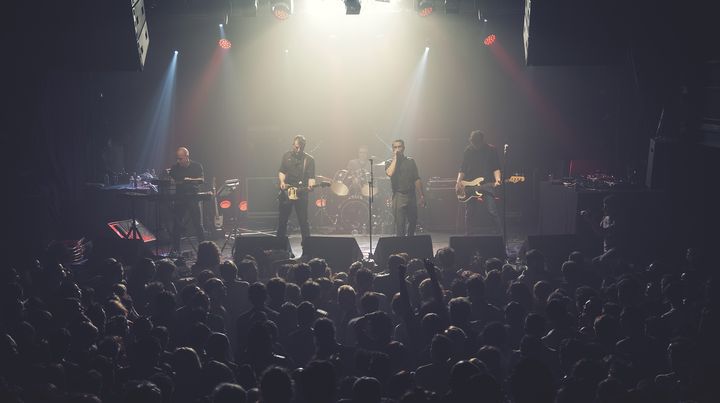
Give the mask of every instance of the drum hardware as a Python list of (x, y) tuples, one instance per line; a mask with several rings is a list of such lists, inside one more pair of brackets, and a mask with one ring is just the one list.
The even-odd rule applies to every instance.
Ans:
[[(328, 209), (328, 192), (326, 187), (322, 187), (320, 193), (319, 198), (315, 202), (317, 209), (313, 221), (318, 223), (317, 226), (322, 226), (335, 227), (337, 224), (337, 218), (338, 220), (337, 213), (334, 218), (329, 214)], [(319, 178), (326, 179), (326, 177), (320, 176), (316, 176)], [(332, 185), (330, 187), (332, 190)]]

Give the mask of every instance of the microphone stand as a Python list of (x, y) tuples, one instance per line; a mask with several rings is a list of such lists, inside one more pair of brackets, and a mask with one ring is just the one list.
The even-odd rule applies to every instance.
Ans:
[(372, 216), (372, 206), (374, 198), (374, 173), (373, 159), (372, 157), (368, 159), (370, 163), (370, 177), (368, 185), (369, 185), (368, 207), (369, 217), (368, 225), (369, 235), (369, 248), (368, 259), (370, 260), (374, 259), (373, 255), (372, 232), (373, 223)]
[(503, 150), (503, 161), (501, 173), (501, 186), (503, 186), (503, 199), (502, 197), (503, 205), (503, 238), (506, 256), (507, 256), (508, 243), (507, 234), (507, 208), (506, 210), (507, 202), (507, 198), (508, 194), (507, 189), (505, 186), (505, 170), (507, 166), (507, 155), (508, 147), (505, 143)]

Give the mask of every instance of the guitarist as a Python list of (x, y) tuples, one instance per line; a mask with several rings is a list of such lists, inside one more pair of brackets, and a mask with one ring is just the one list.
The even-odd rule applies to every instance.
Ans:
[(498, 155), (495, 146), (486, 143), (484, 132), (477, 130), (471, 132), (468, 145), (464, 151), (463, 160), (458, 173), (456, 189), (459, 195), (466, 191), (462, 181), (471, 181), (479, 177), (485, 178), (482, 201), (476, 198), (467, 202), (465, 221), (467, 234), (477, 234), (481, 226), (481, 209), (486, 207), (493, 220), (497, 233), (501, 233), (501, 223), (496, 202), (494, 197), (501, 183), (501, 173)]
[[(307, 191), (312, 190), (315, 185), (315, 162), (313, 157), (305, 153), (306, 140), (304, 136), (298, 135), (293, 138), (292, 149), (283, 155), (278, 173), (281, 192), (279, 196), (279, 219), (277, 233), (277, 237), (283, 237), (287, 235), (287, 223), (294, 206), (300, 227), (303, 243), (310, 235), (308, 220), (308, 198)], [(287, 191), (291, 186), (303, 189), (297, 192), (297, 200), (289, 200)]]

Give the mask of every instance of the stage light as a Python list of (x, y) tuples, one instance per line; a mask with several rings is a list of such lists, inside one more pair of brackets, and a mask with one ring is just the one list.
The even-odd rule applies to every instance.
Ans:
[(316, 199), (315, 203), (316, 207), (321, 208), (322, 208), (326, 207), (327, 203), (327, 200), (323, 198), (318, 198), (320, 199)]
[(496, 39), (496, 35), (494, 34), (489, 34), (483, 41), (483, 42), (486, 46), (490, 46), (495, 43)]
[(180, 52), (177, 50), (175, 50), (174, 53), (176, 55)]
[(426, 17), (433, 13), (433, 2), (430, 0), (419, 0), (417, 7), (418, 13), (421, 17)]
[(223, 49), (230, 49), (232, 46), (232, 44), (230, 40), (223, 38), (218, 41), (218, 46)]
[(219, 207), (222, 209), (226, 209), (230, 208), (232, 204), (230, 200), (221, 200), (219, 203)]
[(238, 207), (240, 211), (245, 212), (248, 210), (248, 204), (247, 200), (244, 200), (239, 203)]
[(273, 15), (279, 20), (287, 20), (292, 13), (292, 7), (291, 3), (285, 0), (275, 0), (271, 2), (271, 10)]
[(346, 15), (356, 15), (360, 14), (361, 8), (361, 1), (359, 0), (344, 0), (344, 2), (346, 9)]
[(221, 22), (219, 25), (220, 28), (223, 28), (223, 24)]

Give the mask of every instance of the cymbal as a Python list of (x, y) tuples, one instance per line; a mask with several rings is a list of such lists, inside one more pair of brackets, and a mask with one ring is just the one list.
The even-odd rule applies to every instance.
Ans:
[(385, 161), (382, 161), (382, 162), (374, 164), (372, 165), (377, 166), (379, 167), (380, 166), (384, 167), (385, 165)]
[(320, 182), (324, 181), (331, 182), (332, 180), (331, 178), (321, 175), (316, 175), (316, 181)]

